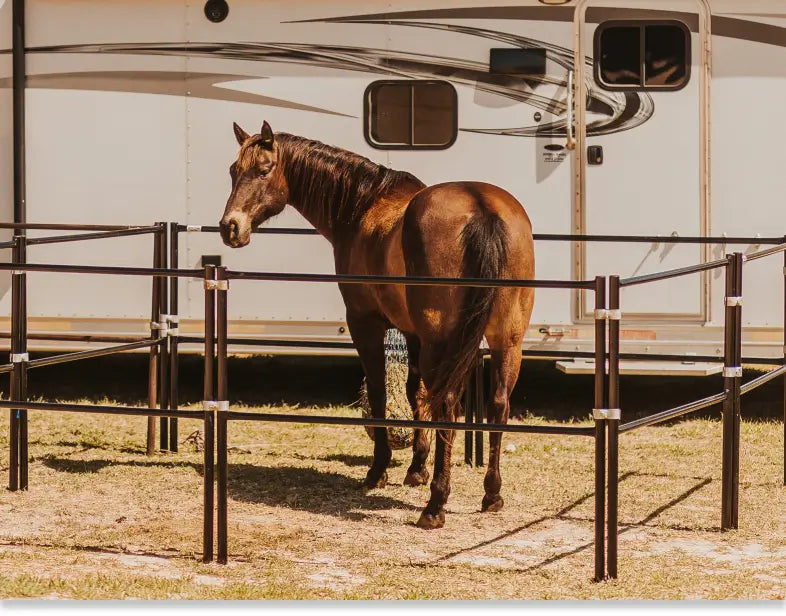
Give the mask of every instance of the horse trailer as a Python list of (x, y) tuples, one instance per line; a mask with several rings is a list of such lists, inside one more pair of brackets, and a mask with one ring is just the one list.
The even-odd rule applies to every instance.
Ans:
[[(265, 119), (275, 130), (301, 135), (355, 152), (386, 166), (411, 172), (427, 184), (456, 180), (483, 180), (505, 188), (523, 203), (537, 233), (536, 262), (538, 279), (588, 279), (601, 274), (640, 275), (718, 259), (732, 251), (752, 252), (786, 234), (786, 176), (776, 144), (786, 141), (786, 123), (778, 120), (786, 100), (786, 5), (780, 0), (491, 0), (378, 2), (251, 0), (5, 0), (0, 8), (5, 89), (0, 94), (0, 156), (9, 170), (15, 160), (14, 127), (23, 126), (27, 194), (24, 212), (15, 211), (12, 173), (0, 178), (6, 199), (2, 217), (10, 221), (149, 225), (154, 221), (176, 221), (187, 226), (180, 240), (180, 267), (220, 262), (235, 269), (332, 273), (333, 259), (329, 242), (316, 234), (268, 234), (239, 251), (224, 246), (217, 233), (198, 233), (200, 226), (217, 224), (231, 187), (228, 169), (237, 152), (232, 123), (256, 133)], [(690, 364), (690, 354), (721, 356), (725, 281), (707, 272), (626, 290), (621, 338), (626, 353), (686, 354), (683, 373), (715, 372), (716, 364)], [(96, 295), (87, 276), (30, 275), (29, 310), (31, 331), (136, 334), (149, 329), (149, 281), (110, 279)], [(297, 341), (349, 341), (342, 299), (334, 285), (270, 281), (265, 288), (237, 285), (230, 308), (230, 328), (234, 335)], [(539, 289), (524, 348), (547, 353), (593, 351), (593, 309), (584, 291)], [(749, 356), (783, 358), (782, 288), (771, 285), (781, 266), (766, 259), (752, 266), (745, 283), (744, 352)], [(29, 247), (30, 262), (150, 266), (149, 237)], [(180, 332), (195, 332), (203, 315), (201, 283), (195, 280), (180, 284)], [(301, 230), (309, 225), (290, 208), (270, 225)], [(1, 314), (10, 314), (10, 273), (0, 274)], [(263, 351), (282, 353), (342, 353), (280, 347)], [(22, 112), (12, 86), (14, 78), (25, 86)], [(566, 371), (582, 372), (582, 362), (561, 364)], [(612, 236), (640, 236), (641, 241), (616, 242)], [(575, 236), (604, 236), (606, 241), (580, 241)], [(679, 238), (711, 238), (714, 242), (679, 242)]]

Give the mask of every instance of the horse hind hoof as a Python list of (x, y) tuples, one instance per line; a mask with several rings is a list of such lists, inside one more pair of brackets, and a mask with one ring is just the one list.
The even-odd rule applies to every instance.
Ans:
[(422, 512), (420, 517), (415, 525), (422, 529), (429, 530), (438, 529), (443, 527), (445, 522), (445, 513), (443, 509), (436, 515), (434, 515), (425, 511)]
[(387, 476), (387, 472), (383, 472), (381, 476), (378, 479), (374, 479), (372, 476), (368, 475), (362, 485), (363, 491), (368, 491), (381, 488), (384, 488), (387, 484), (388, 477)]
[(403, 482), (404, 486), (410, 486), (414, 487), (424, 485), (428, 483), (430, 476), (428, 470), (424, 469), (420, 471), (415, 471), (409, 470)]
[(503, 498), (498, 494), (491, 497), (487, 496), (483, 497), (481, 512), (497, 512), (503, 509), (504, 502)]

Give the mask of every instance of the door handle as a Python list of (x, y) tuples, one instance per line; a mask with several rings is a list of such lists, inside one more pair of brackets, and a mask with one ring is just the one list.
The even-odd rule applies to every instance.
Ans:
[(571, 150), (575, 150), (574, 117), (574, 70), (568, 70), (567, 79), (567, 98), (566, 102), (567, 106), (567, 124), (566, 128), (567, 138), (566, 149)]

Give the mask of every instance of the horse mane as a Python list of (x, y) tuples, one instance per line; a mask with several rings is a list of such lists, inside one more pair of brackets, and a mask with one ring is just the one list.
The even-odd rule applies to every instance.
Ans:
[(276, 133), (280, 161), (289, 189), (291, 203), (297, 203), (304, 213), (315, 219), (331, 223), (338, 221), (355, 222), (376, 202), (407, 184), (420, 188), (426, 185), (409, 172), (397, 171), (378, 164), (358, 154), (314, 140), (285, 133)]

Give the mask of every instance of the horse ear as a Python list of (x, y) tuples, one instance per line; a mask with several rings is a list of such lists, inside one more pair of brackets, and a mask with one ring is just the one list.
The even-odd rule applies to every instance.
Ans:
[(249, 136), (238, 124), (233, 122), (233, 127), (235, 136), (240, 146), (242, 146), (249, 137)]
[(264, 121), (260, 133), (260, 144), (267, 149), (273, 150), (274, 135), (271, 127), (267, 121)]

